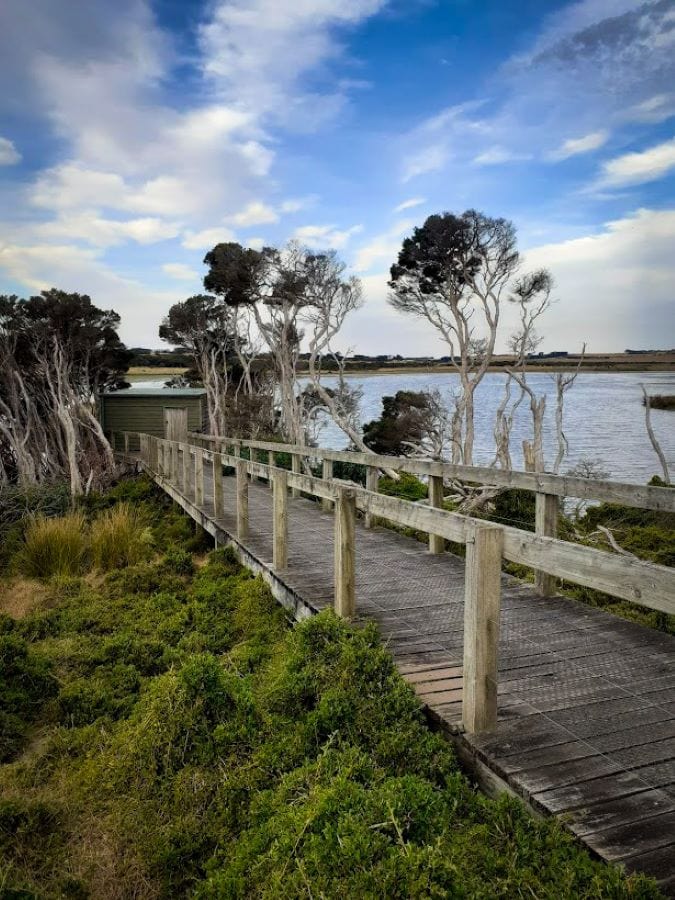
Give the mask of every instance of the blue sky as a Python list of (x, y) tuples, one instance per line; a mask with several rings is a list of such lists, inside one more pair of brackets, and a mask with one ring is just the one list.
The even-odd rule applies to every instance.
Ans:
[(159, 346), (157, 326), (171, 304), (201, 290), (204, 253), (219, 240), (235, 239), (255, 247), (296, 238), (318, 249), (334, 246), (363, 282), (366, 302), (345, 329), (342, 349), (376, 353), (444, 353), (431, 327), (402, 317), (386, 305), (386, 275), (403, 237), (430, 213), (472, 207), (514, 220), (527, 266), (549, 266), (556, 281), (556, 301), (542, 327), (545, 349), (578, 348), (585, 339), (591, 351), (675, 346), (675, 5), (674, 1), (584, 0), (575, 3), (489, 0), (162, 0), (3, 0), (0, 17), (0, 97), (0, 291), (25, 295), (49, 285), (90, 294), (96, 303), (122, 314), (122, 336), (130, 345)]

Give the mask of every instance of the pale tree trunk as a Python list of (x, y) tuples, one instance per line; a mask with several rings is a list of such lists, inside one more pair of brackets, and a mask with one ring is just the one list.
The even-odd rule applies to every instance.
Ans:
[(668, 464), (662, 449), (653, 429), (651, 422), (651, 403), (650, 398), (644, 386), (645, 385), (641, 385), (644, 400), (645, 412), (645, 424), (648, 435), (653, 448), (659, 460), (663, 474), (663, 479), (666, 485), (671, 484)]

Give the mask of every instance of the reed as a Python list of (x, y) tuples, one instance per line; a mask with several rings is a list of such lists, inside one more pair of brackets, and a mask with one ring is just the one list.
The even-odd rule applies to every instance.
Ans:
[(75, 511), (58, 518), (47, 518), (40, 515), (32, 517), (29, 521), (25, 532), (23, 544), (17, 556), (18, 567), (25, 576), (37, 578), (46, 578), (56, 575), (74, 576), (83, 572), (87, 558), (88, 543), (86, 529), (86, 519), (82, 512)]

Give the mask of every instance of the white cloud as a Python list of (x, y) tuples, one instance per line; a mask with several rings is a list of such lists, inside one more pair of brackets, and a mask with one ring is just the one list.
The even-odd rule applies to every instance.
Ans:
[(596, 187), (617, 187), (640, 184), (659, 179), (675, 168), (675, 137), (673, 139), (639, 152), (629, 153), (608, 161), (603, 164), (601, 177), (597, 183)]
[(659, 123), (675, 116), (675, 94), (671, 93), (662, 93), (651, 97), (630, 107), (624, 111), (622, 118), (628, 122), (651, 123)]
[(264, 238), (260, 237), (253, 237), (246, 240), (245, 245), (250, 248), (259, 251), (265, 246), (265, 242)]
[(21, 156), (12, 141), (4, 137), (0, 137), (0, 166), (8, 166), (16, 164), (21, 160)]
[(178, 280), (195, 281), (200, 281), (200, 276), (198, 272), (187, 265), (182, 263), (167, 263), (162, 265), (162, 270), (169, 276)]
[(523, 161), (531, 158), (531, 154), (514, 152), (502, 146), (497, 145), (489, 148), (476, 156), (473, 161), (476, 165), (482, 166), (497, 165), (509, 162)]
[(363, 226), (359, 224), (344, 230), (340, 230), (334, 225), (308, 225), (297, 228), (292, 236), (303, 244), (313, 249), (341, 249), (346, 245), (352, 236), (363, 230)]
[(158, 324), (171, 304), (183, 299), (179, 291), (156, 291), (136, 279), (122, 277), (115, 273), (101, 260), (99, 251), (68, 245), (35, 244), (30, 246), (0, 242), (0, 267), (13, 279), (36, 291), (56, 286), (64, 290), (89, 294), (96, 305), (105, 309), (112, 308), (122, 316), (120, 332), (123, 340), (130, 346), (156, 346), (160, 343), (157, 336)]
[(213, 227), (196, 232), (190, 231), (186, 232), (181, 245), (187, 249), (194, 250), (209, 250), (219, 243), (233, 242), (237, 240), (235, 233), (228, 228), (224, 227)]
[(590, 349), (598, 352), (623, 349), (627, 346), (644, 347), (665, 347), (673, 333), (672, 286), (675, 281), (675, 262), (672, 249), (675, 243), (675, 209), (663, 210), (640, 209), (634, 213), (607, 223), (598, 233), (525, 250), (525, 263), (528, 268), (549, 267), (556, 282), (555, 293), (559, 300), (547, 314), (541, 330), (548, 337), (547, 348), (555, 349), (578, 346), (581, 341), (588, 340)]
[(30, 201), (36, 206), (54, 210), (83, 207), (89, 208), (94, 207), (98, 208), (118, 205), (126, 195), (127, 189), (123, 178), (119, 174), (89, 168), (78, 162), (68, 162), (43, 171), (37, 178), (30, 191)]
[(140, 218), (128, 220), (116, 220), (104, 218), (95, 211), (78, 212), (65, 215), (55, 220), (37, 225), (32, 230), (34, 235), (39, 238), (53, 238), (69, 240), (81, 240), (98, 247), (107, 247), (122, 244), (130, 240), (145, 245), (173, 238), (179, 233), (179, 226), (156, 218)]
[(248, 227), (263, 224), (276, 223), (279, 219), (278, 213), (271, 207), (260, 201), (253, 201), (242, 210), (231, 217), (231, 221), (236, 225), (242, 227)]
[(344, 104), (350, 83), (335, 84), (326, 78), (326, 89), (313, 92), (303, 90), (301, 79), (305, 73), (337, 58), (342, 50), (333, 32), (358, 24), (385, 6), (386, 0), (318, 0), (284, 3), (273, 0), (216, 0), (210, 20), (201, 27), (199, 33), (203, 70), (216, 89), (229, 101), (236, 102), (243, 108), (299, 128), (307, 127), (337, 113)]
[(448, 159), (449, 154), (445, 145), (441, 144), (432, 144), (408, 156), (404, 161), (402, 179), (403, 183), (421, 175), (437, 171), (443, 168)]
[(413, 208), (419, 205), (426, 203), (426, 198), (422, 197), (415, 197), (404, 201), (399, 204), (394, 208), (394, 212), (397, 213), (402, 212), (408, 209)]
[(402, 236), (413, 228), (414, 224), (413, 220), (401, 220), (385, 233), (375, 236), (367, 243), (358, 249), (354, 261), (354, 269), (358, 272), (367, 272), (377, 265), (385, 264), (389, 266), (394, 262), (401, 247)]
[(588, 134), (579, 138), (571, 138), (566, 140), (555, 150), (549, 154), (549, 159), (555, 161), (564, 160), (573, 156), (593, 151), (603, 146), (607, 141), (610, 133), (606, 130), (599, 130)]

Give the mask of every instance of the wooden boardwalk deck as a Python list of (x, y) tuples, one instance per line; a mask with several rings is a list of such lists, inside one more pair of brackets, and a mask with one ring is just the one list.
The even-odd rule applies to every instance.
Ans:
[[(538, 597), (533, 588), (504, 575), (499, 654), (499, 726), (492, 732), (473, 736), (461, 732), (464, 560), (451, 554), (429, 555), (425, 545), (388, 529), (367, 529), (357, 521), (356, 599), (359, 619), (375, 621), (404, 678), (413, 686), (433, 719), (453, 738), (462, 759), (470, 764), (482, 785), (505, 787), (543, 814), (562, 815), (571, 830), (601, 858), (656, 876), (666, 894), (675, 894), (675, 639), (563, 597)], [(158, 476), (158, 483), (221, 542), (232, 542), (247, 563), (263, 573), (277, 595), (299, 618), (333, 604), (333, 515), (309, 499), (289, 499), (289, 567), (275, 572), (272, 565), (272, 493), (267, 485), (253, 479), (249, 487), (250, 536), (243, 545), (236, 538), (235, 479), (224, 477), (224, 513), (216, 517), (210, 499), (197, 508), (193, 497)], [(204, 476), (208, 487), (213, 476), (207, 461)]]

